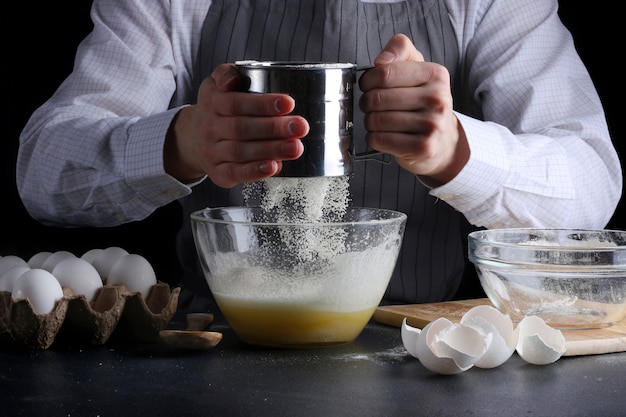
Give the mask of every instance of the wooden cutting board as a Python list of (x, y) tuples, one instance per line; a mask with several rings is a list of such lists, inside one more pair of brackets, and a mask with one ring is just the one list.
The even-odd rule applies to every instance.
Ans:
[[(466, 311), (477, 305), (492, 305), (487, 298), (426, 304), (420, 304), (385, 306), (379, 306), (372, 317), (377, 322), (394, 326), (400, 327), (405, 317), (408, 324), (414, 327), (422, 328), (437, 318), (444, 317), (454, 322), (458, 322)], [(562, 332), (566, 340), (566, 352), (563, 356), (591, 355), (626, 351), (626, 320), (613, 326), (601, 329), (579, 330), (563, 330)]]

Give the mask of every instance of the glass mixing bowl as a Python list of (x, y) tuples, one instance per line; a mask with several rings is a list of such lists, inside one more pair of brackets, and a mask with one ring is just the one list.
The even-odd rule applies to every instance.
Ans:
[(403, 213), (382, 209), (349, 207), (343, 218), (319, 222), (278, 221), (275, 213), (256, 207), (227, 207), (223, 208), (208, 208), (192, 213), (191, 219), (196, 248), (209, 287), (223, 315), (240, 339), (250, 344), (281, 347), (319, 347), (351, 342), (360, 334), (383, 297), (395, 266), (401, 245), (407, 216)]
[(493, 229), (469, 233), (469, 260), (475, 264), (482, 286), (491, 302), (501, 311), (517, 321), (528, 315), (537, 315), (553, 327), (563, 329), (584, 329), (608, 327), (626, 318), (626, 231), (611, 230), (545, 229)]

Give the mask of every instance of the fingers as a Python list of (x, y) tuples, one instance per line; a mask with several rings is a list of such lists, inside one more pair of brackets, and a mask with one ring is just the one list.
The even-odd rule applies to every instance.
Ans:
[(223, 115), (228, 116), (248, 115), (253, 116), (275, 116), (288, 114), (295, 109), (295, 100), (286, 94), (252, 94), (245, 92), (239, 92), (242, 81), (241, 75), (233, 64), (220, 64), (213, 73), (202, 82), (199, 95), (199, 101), (204, 98), (212, 101), (211, 105)]
[(270, 140), (248, 141), (220, 140), (211, 148), (211, 154), (205, 155), (206, 159), (216, 166), (220, 164), (229, 163), (238, 163), (259, 162), (269, 160), (292, 160), (298, 158), (301, 154), (303, 147), (301, 141), (297, 139), (291, 140)]
[[(309, 125), (303, 117), (289, 114), (295, 109), (295, 100), (286, 94), (255, 94), (240, 91), (241, 78), (236, 68), (228, 63), (217, 67), (211, 75), (203, 81), (198, 94), (198, 104), (192, 107), (194, 117), (190, 133), (187, 137), (198, 144), (195, 158), (202, 170), (218, 186), (229, 188), (241, 183), (258, 180), (277, 174), (282, 168), (282, 161), (297, 159), (305, 151), (300, 139), (309, 133)], [(194, 156), (191, 152), (190, 160)]]
[(381, 89), (405, 87), (419, 87), (433, 82), (442, 83), (448, 87), (450, 83), (450, 76), (448, 70), (443, 66), (439, 64), (430, 62), (423, 62), (401, 61), (392, 64), (374, 68), (367, 71), (359, 78), (359, 88), (364, 92), (368, 92), (377, 89)]
[(359, 79), (359, 87), (364, 93), (373, 89), (382, 88), (410, 87), (423, 85), (431, 81), (438, 81), (443, 80), (449, 84), (449, 72), (441, 65), (430, 62), (425, 62), (423, 56), (415, 47), (409, 38), (401, 33), (392, 37), (374, 60), (375, 68), (366, 71)]
[(452, 107), (452, 98), (449, 92), (448, 84), (444, 82), (432, 82), (415, 87), (380, 88), (369, 91), (362, 95), (359, 102), (359, 106), (365, 113), (374, 112), (403, 111), (425, 111), (440, 112)]
[(292, 139), (305, 137), (309, 130), (309, 126), (306, 120), (300, 116), (284, 116), (266, 117), (244, 116), (228, 116), (222, 115), (219, 120), (219, 125), (210, 126), (211, 134), (216, 140), (223, 140), (228, 139), (242, 141), (251, 141), (268, 139)]
[(374, 60), (374, 65), (379, 66), (400, 61), (406, 61), (423, 62), (424, 60), (423, 56), (415, 47), (410, 39), (406, 35), (398, 34), (393, 36), (379, 54)]
[[(279, 141), (272, 143), (267, 141), (259, 142), (249, 142), (244, 145), (240, 142), (230, 141), (223, 141), (213, 148), (213, 152), (207, 156), (207, 160), (212, 167), (211, 178), (217, 185), (228, 188), (238, 184), (258, 180), (278, 174), (282, 168), (282, 161), (296, 159), (302, 155), (304, 148), (300, 139), (290, 141)], [(229, 155), (234, 160), (228, 160)], [(215, 155), (215, 160), (211, 157)]]
[[(200, 104), (207, 106), (215, 110), (217, 114), (224, 116), (262, 116), (266, 117), (287, 115), (293, 111), (295, 107), (295, 102), (293, 98), (284, 94), (254, 94), (242, 92), (230, 91), (227, 92), (220, 90), (216, 83), (210, 78), (206, 78), (202, 86), (204, 90), (202, 95), (198, 99)], [(230, 80), (229, 83), (237, 83)]]
[(212, 131), (208, 134), (216, 140), (230, 139), (239, 140), (277, 139), (282, 138), (288, 139), (305, 137), (309, 130), (309, 125), (303, 117), (295, 115), (288, 115), (295, 109), (295, 102), (293, 98), (284, 94), (254, 94), (236, 91), (240, 80), (239, 73), (233, 65), (225, 64), (217, 67), (211, 76), (205, 79), (202, 84), (199, 92), (198, 101), (201, 111), (210, 122), (208, 127)]
[(226, 101), (221, 104), (218, 108), (223, 115), (228, 116), (282, 116), (291, 113), (295, 107), (295, 102), (293, 98), (284, 94), (274, 94), (270, 93), (264, 94), (238, 93), (230, 93)]
[(359, 78), (359, 86), (363, 93), (358, 104), (365, 114), (366, 141), (371, 148), (395, 156), (401, 167), (417, 175), (430, 177), (433, 184), (446, 182), (458, 173), (467, 159), (468, 147), (459, 145), (466, 142), (459, 129), (458, 121), (454, 115), (449, 72), (444, 66), (431, 62), (425, 62), (423, 56), (405, 35), (396, 35), (390, 39), (381, 52), (374, 61), (376, 67), (367, 71)]
[(217, 185), (228, 188), (240, 183), (254, 181), (278, 174), (282, 166), (282, 161), (298, 159), (303, 153), (305, 148), (299, 138), (306, 136), (309, 130), (307, 121), (299, 116), (255, 117), (246, 116), (244, 117), (221, 117), (221, 124), (207, 134), (213, 139), (205, 141), (205, 152), (203, 158), (206, 172)]
[(430, 134), (443, 119), (443, 113), (438, 116), (427, 112), (405, 111), (394, 111), (392, 112), (374, 112), (366, 114), (364, 120), (365, 127), (367, 131), (372, 133), (381, 132), (400, 132), (412, 134)]
[(426, 112), (404, 111), (395, 111), (391, 112), (375, 112), (365, 115), (365, 126), (368, 131), (366, 141), (370, 147), (384, 153), (388, 153), (397, 156), (419, 155), (423, 156), (430, 138), (437, 137), (443, 133), (446, 120), (443, 113), (436, 115)]

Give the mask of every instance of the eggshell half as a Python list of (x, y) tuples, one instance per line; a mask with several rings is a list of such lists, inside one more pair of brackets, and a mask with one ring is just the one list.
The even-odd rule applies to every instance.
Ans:
[(417, 356), (420, 362), (428, 369), (435, 373), (451, 375), (459, 373), (471, 368), (476, 361), (482, 356), (487, 349), (487, 342), (484, 336), (474, 329), (458, 325), (445, 318), (439, 318), (426, 325), (419, 335), (416, 347)]
[(518, 329), (519, 335), (516, 349), (519, 356), (527, 362), (537, 365), (544, 365), (552, 363), (559, 359), (566, 352), (565, 343), (565, 339), (561, 331), (553, 328), (546, 324), (544, 320), (536, 316), (527, 316), (522, 319), (518, 325)]
[(486, 305), (474, 307), (464, 314), (460, 322), (465, 325), (479, 329), (485, 334), (493, 334), (493, 338), (487, 351), (474, 365), (481, 368), (493, 368), (499, 366), (508, 360), (515, 351), (518, 339), (518, 335), (514, 328), (511, 318), (492, 306)]
[(419, 336), (421, 332), (421, 329), (409, 326), (405, 317), (402, 322), (401, 331), (401, 336), (403, 344), (408, 353), (413, 357), (418, 358), (417, 345), (417, 341)]

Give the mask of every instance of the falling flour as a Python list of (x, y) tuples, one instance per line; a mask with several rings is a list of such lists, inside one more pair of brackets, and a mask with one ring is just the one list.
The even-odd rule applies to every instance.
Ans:
[(244, 186), (244, 198), (249, 205), (254, 200), (265, 211), (269, 222), (289, 225), (278, 229), (278, 235), (267, 236), (266, 250), (269, 256), (282, 254), (295, 261), (289, 263), (290, 268), (296, 263), (328, 259), (346, 251), (344, 244), (346, 231), (340, 227), (331, 227), (330, 223), (341, 222), (349, 204), (348, 176), (338, 176), (336, 177), (319, 177), (291, 178), (273, 177)]
[(281, 221), (289, 223), (299, 222), (310, 223), (325, 223), (340, 220), (345, 213), (350, 200), (348, 188), (349, 184), (347, 176), (335, 176), (331, 177), (319, 177), (291, 178), (273, 177), (257, 182), (249, 183), (244, 186), (244, 199), (248, 202), (260, 198), (260, 206), (267, 212), (275, 211), (278, 215), (277, 221)]

